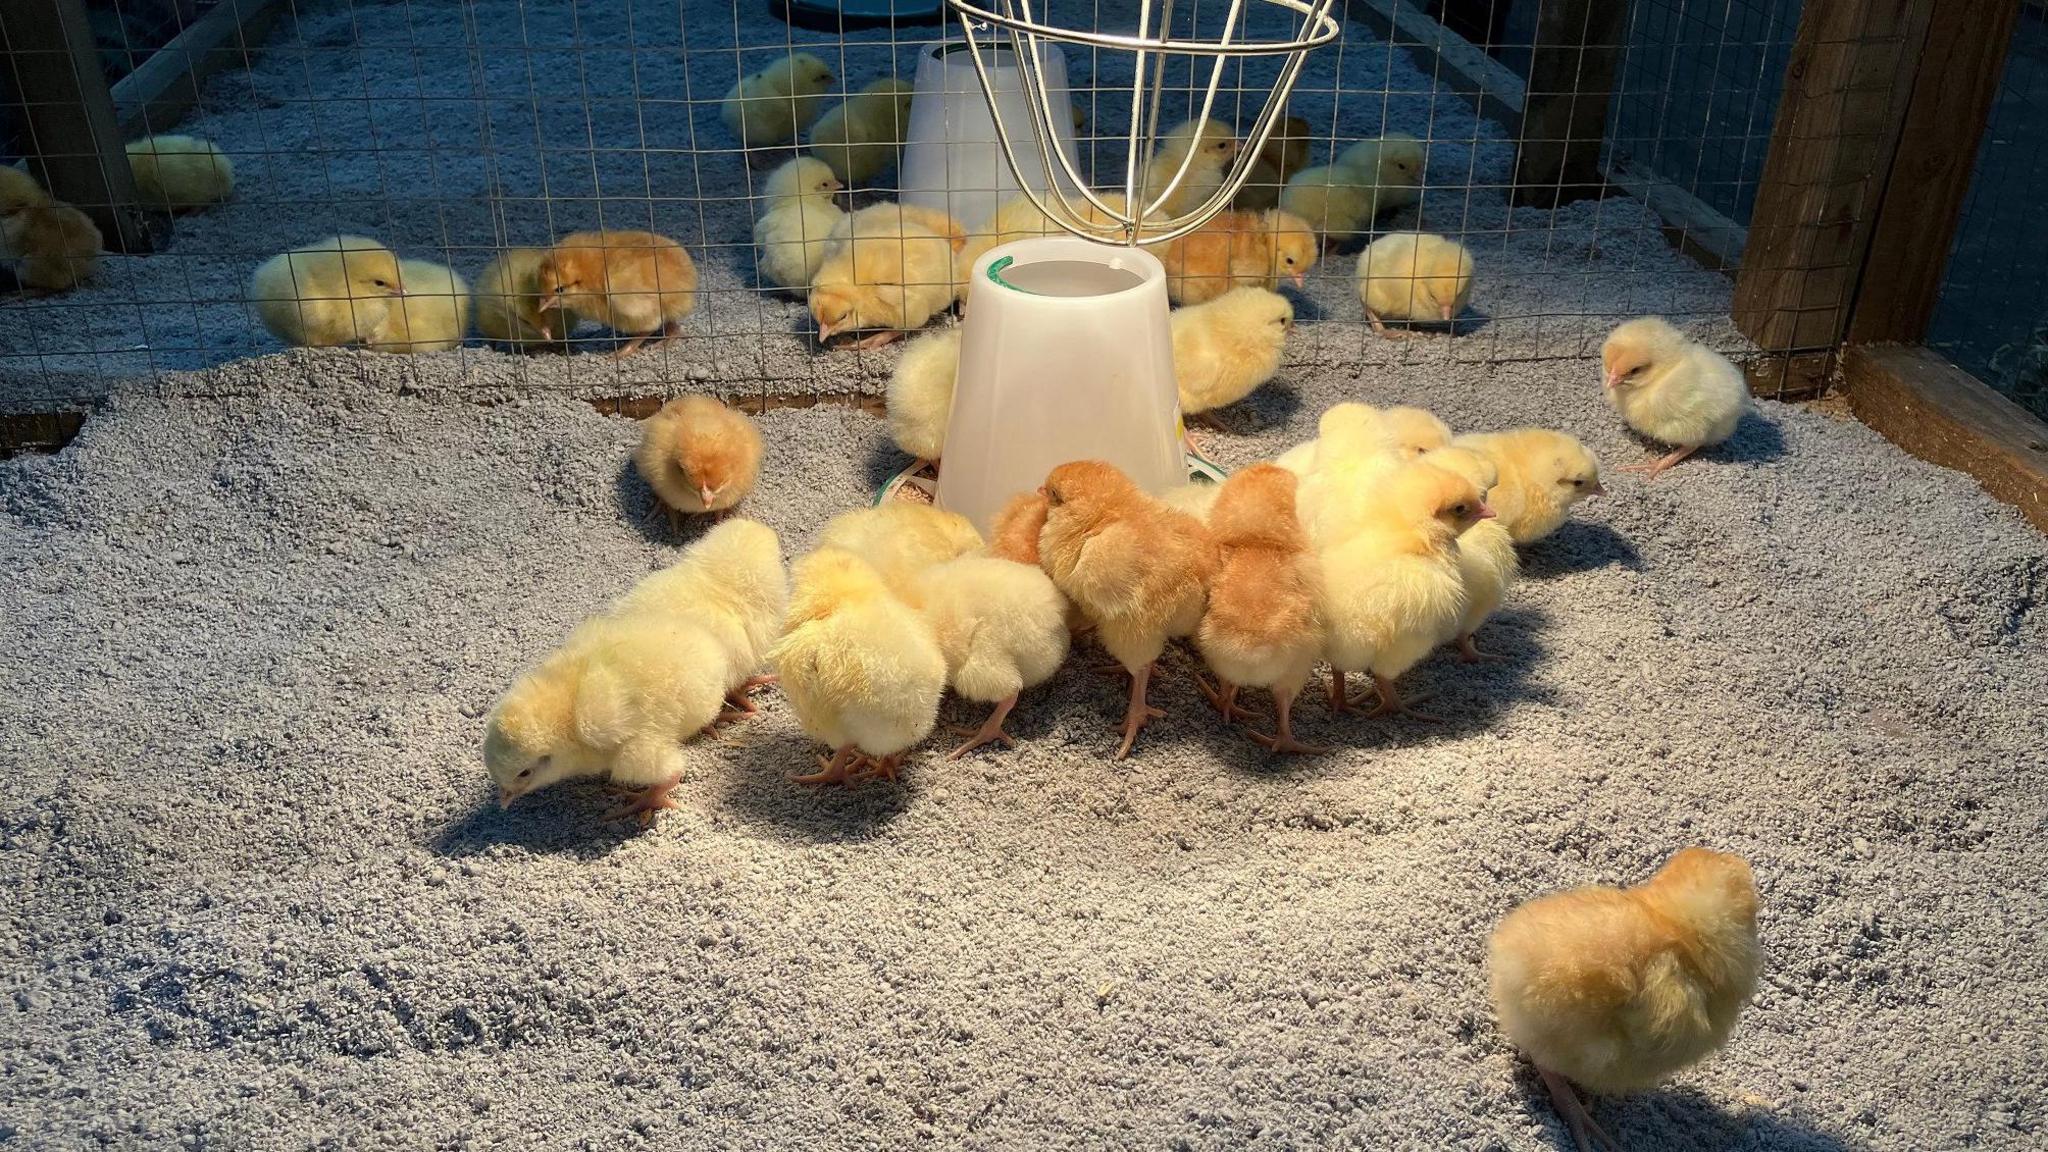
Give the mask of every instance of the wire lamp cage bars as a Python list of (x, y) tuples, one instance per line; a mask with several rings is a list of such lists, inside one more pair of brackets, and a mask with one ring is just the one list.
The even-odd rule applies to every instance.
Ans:
[[(1055, 224), (1084, 239), (1127, 245), (1165, 242), (1195, 230), (1229, 204), (1252, 173), (1252, 162), (1282, 117), (1308, 52), (1337, 38), (1342, 29), (1330, 12), (1335, 0), (1231, 0), (1219, 33), (1212, 38), (1173, 35), (1175, 0), (1139, 0), (1136, 31), (1127, 33), (1055, 26), (1034, 0), (946, 0), (959, 17), (978, 77), (988, 98), (1000, 146), (1025, 195)], [(1282, 57), (1279, 76), (1218, 190), (1197, 204), (1171, 215), (1157, 215), (1183, 183), (1196, 152), (1190, 148), (1165, 184), (1148, 190), (1147, 164), (1155, 149), (1168, 62), (1176, 57), (1208, 59), (1210, 65), (1195, 121), (1209, 120), (1231, 63), (1259, 57)], [(1053, 119), (1069, 114), (1044, 75), (1047, 43), (1135, 54), (1121, 200), (1105, 197), (1078, 171), (1074, 161), (1054, 145)], [(1016, 126), (1006, 124), (986, 53), (1004, 37), (1018, 66), (1041, 171), (1054, 174), (1042, 190), (1024, 177), (1029, 166), (1019, 163)], [(1290, 35), (1260, 39), (1247, 31), (1247, 13), (1252, 8), (1289, 11)]]

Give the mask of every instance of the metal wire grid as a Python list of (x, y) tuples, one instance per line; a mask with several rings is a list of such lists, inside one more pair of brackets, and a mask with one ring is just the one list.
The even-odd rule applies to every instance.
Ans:
[[(422, 381), (641, 393), (705, 383), (733, 395), (872, 391), (894, 356), (814, 348), (803, 303), (766, 292), (755, 269), (751, 229), (770, 166), (748, 160), (718, 119), (719, 103), (734, 80), (798, 49), (820, 54), (836, 77), (826, 105), (882, 76), (913, 82), (917, 49), (958, 29), (905, 27), (824, 35), (784, 25), (748, 0), (473, 0), (374, 4), (337, 0), (291, 7), (247, 66), (211, 79), (201, 106), (184, 124), (151, 127), (212, 137), (237, 161), (238, 191), (232, 204), (181, 218), (168, 249), (150, 257), (106, 257), (95, 280), (75, 293), (0, 305), (0, 392), (12, 400), (102, 394), (114, 379), (157, 376), (280, 350), (241, 299), (250, 269), (276, 251), (345, 231), (376, 236), (403, 255), (447, 263), (469, 279), (504, 246), (543, 245), (570, 231), (595, 227), (649, 229), (681, 240), (702, 273), (701, 303), (678, 346), (615, 364), (587, 356), (512, 356), (482, 346), (404, 358)], [(1502, 128), (1479, 117), (1440, 66), (1420, 72), (1403, 49), (1348, 23), (1345, 37), (1310, 60), (1289, 109), (1312, 124), (1312, 162), (1327, 162), (1357, 139), (1399, 129), (1423, 139), (1429, 171), (1420, 205), (1379, 221), (1379, 231), (1421, 227), (1462, 240), (1480, 260), (1476, 308), (1452, 335), (1385, 341), (1365, 326), (1353, 284), (1355, 245), (1326, 255), (1298, 309), (1304, 324), (1289, 353), (1296, 364), (1354, 366), (1424, 358), (1485, 365), (1589, 355), (1611, 322), (1646, 311), (1708, 322), (1726, 315), (1727, 281), (1673, 254), (1654, 217), (1630, 199), (1579, 202), (1554, 211), (1511, 207), (1513, 146)], [(1070, 78), (1087, 120), (1080, 142), (1100, 184), (1121, 155), (1118, 58), (1095, 50), (1069, 53)], [(1263, 103), (1271, 78), (1245, 60), (1226, 84), (1231, 119), (1241, 123)], [(1130, 25), (1132, 6), (1119, 0), (1063, 0), (1054, 15), (1111, 29)], [(1223, 5), (1197, 2), (1180, 7), (1192, 30), (1212, 26)], [(853, 205), (890, 195), (889, 175), (854, 192)], [(1170, 88), (1184, 99), (1199, 89), (1185, 60)], [(1743, 148), (1768, 128), (1746, 117), (1738, 127)], [(389, 358), (363, 356), (355, 362), (388, 375)]]
[(2021, 6), (2013, 43), (1978, 159), (1927, 343), (2038, 415), (2048, 419), (2048, 229), (2042, 226), (2038, 207), (2048, 195), (2048, 62), (2048, 2), (2026, 0)]

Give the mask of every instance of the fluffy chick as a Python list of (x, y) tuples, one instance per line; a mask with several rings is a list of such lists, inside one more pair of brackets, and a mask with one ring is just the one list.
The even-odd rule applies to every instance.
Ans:
[(621, 788), (639, 790), (633, 802), (605, 818), (638, 815), (644, 824), (658, 809), (675, 806), (669, 794), (684, 774), (680, 745), (713, 721), (720, 711), (722, 658), (709, 634), (683, 619), (638, 614), (631, 617), (601, 617), (583, 624), (565, 646), (512, 686), (489, 718), (483, 749), (486, 766), (498, 788), (501, 808), (530, 792), (573, 777), (602, 776)]
[(805, 292), (831, 247), (833, 236), (847, 215), (833, 199), (845, 186), (824, 161), (808, 156), (791, 159), (773, 171), (766, 184), (765, 212), (756, 220), (753, 237), (760, 254), (758, 268), (766, 285), (801, 295)]
[(247, 292), (267, 330), (290, 345), (315, 347), (363, 344), (382, 328), (404, 290), (399, 258), (376, 240), (343, 234), (273, 257), (256, 267)]
[[(857, 342), (857, 347), (876, 347), (901, 337), (905, 332), (923, 327), (931, 318), (952, 306), (956, 293), (954, 237), (929, 226), (919, 215), (887, 202), (859, 210), (842, 222), (839, 242), (830, 251), (813, 278), (807, 303), (818, 326), (820, 344), (847, 331), (870, 330), (871, 334)], [(957, 237), (964, 247), (964, 234)]]
[[(1497, 509), (1494, 517), (1477, 521), (1458, 536), (1458, 556), (1467, 606), (1454, 634), (1463, 662), (1470, 663), (1504, 659), (1477, 649), (1474, 637), (1477, 630), (1500, 606), (1519, 577), (1519, 560), (1512, 534), (1501, 522)], [(1487, 455), (1456, 446), (1436, 449), (1422, 457), (1426, 462), (1460, 476), (1472, 483), (1489, 507), (1494, 507), (1491, 493), (1498, 483), (1498, 469)]]
[[(1193, 211), (1220, 190), (1230, 162), (1241, 146), (1231, 126), (1215, 120), (1182, 122), (1161, 138), (1159, 148), (1146, 166), (1144, 201), (1150, 212), (1170, 217)], [(1155, 208), (1151, 207), (1171, 185), (1172, 193)], [(1184, 176), (1181, 172), (1183, 160), (1187, 163)]]
[(1625, 466), (1624, 471), (1643, 471), (1649, 480), (1701, 448), (1727, 441), (1751, 405), (1749, 389), (1739, 369), (1724, 356), (1688, 338), (1660, 317), (1634, 319), (1615, 328), (1601, 349), (1607, 400), (1634, 432), (1674, 447), (1674, 451), (1644, 464)]
[(1215, 541), (1203, 523), (1145, 494), (1123, 473), (1101, 460), (1063, 464), (1051, 472), (1043, 489), (1050, 505), (1040, 540), (1040, 561), (1056, 586), (1095, 625), (1104, 647), (1132, 677), (1118, 758), (1126, 757), (1144, 725), (1164, 713), (1147, 705), (1147, 691), (1154, 664), (1168, 640), (1191, 635), (1199, 625), (1206, 602), (1206, 586), (1220, 563)]
[(1387, 335), (1386, 320), (1436, 322), (1452, 322), (1468, 305), (1474, 269), (1473, 257), (1463, 246), (1442, 236), (1417, 232), (1393, 232), (1376, 240), (1361, 253), (1357, 268), (1357, 287), (1368, 319), (1378, 334)]
[[(1451, 430), (1429, 410), (1405, 405), (1381, 410), (1359, 402), (1344, 402), (1327, 409), (1319, 419), (1317, 437), (1285, 452), (1275, 463), (1304, 479), (1297, 501), (1298, 513), (1315, 541), (1327, 541), (1333, 531), (1341, 533), (1362, 502), (1371, 503), (1379, 476), (1451, 441)], [(1336, 472), (1329, 467), (1336, 461), (1349, 466)]]
[(680, 321), (695, 309), (698, 274), (688, 251), (671, 239), (652, 232), (607, 230), (569, 234), (548, 251), (537, 271), (542, 311), (562, 310), (600, 323), (631, 339), (609, 356), (615, 360), (635, 353), (651, 337), (659, 334), (658, 349), (680, 335)]
[(668, 513), (671, 530), (678, 530), (680, 514), (725, 513), (751, 494), (760, 474), (764, 442), (757, 426), (748, 416), (707, 395), (686, 395), (670, 401), (643, 423), (641, 441), (634, 453), (635, 466)]
[(461, 346), (467, 333), (471, 306), (470, 286), (451, 268), (420, 260), (401, 260), (399, 269), (405, 292), (388, 310), (384, 321), (369, 334), (368, 346), (379, 351), (395, 353), (417, 353), (447, 350)]
[(952, 327), (920, 336), (905, 348), (887, 383), (885, 398), (887, 422), (892, 439), (900, 449), (914, 458), (919, 466), (936, 465), (942, 456), (955, 386), (962, 328)]
[(1600, 1094), (1644, 1091), (1723, 1046), (1756, 986), (1761, 957), (1757, 931), (1758, 896), (1750, 866), (1738, 856), (1691, 846), (1677, 853), (1643, 884), (1627, 889), (1591, 886), (1540, 897), (1509, 912), (1490, 937), (1488, 961), (1492, 997), (1504, 1034), (1531, 1059), (1582, 1152), (1619, 1148), (1592, 1118), (1573, 1091), (1571, 1081)]
[(878, 506), (859, 508), (838, 514), (826, 523), (817, 541), (820, 548), (836, 548), (854, 554), (873, 566), (893, 592), (900, 596), (908, 595), (914, 578), (926, 569), (981, 549), (985, 543), (971, 522), (962, 516), (933, 506), (889, 501)]
[(746, 693), (775, 678), (757, 675), (782, 628), (790, 594), (788, 574), (782, 562), (780, 542), (772, 529), (749, 520), (729, 519), (712, 528), (688, 548), (676, 563), (643, 579), (612, 610), (619, 616), (650, 615), (689, 620), (709, 634), (724, 661), (721, 685), (729, 711), (720, 718), (733, 719), (756, 711)]
[(1252, 733), (1252, 739), (1277, 752), (1317, 752), (1325, 750), (1296, 741), (1291, 730), (1291, 708), (1321, 653), (1323, 638), (1318, 606), (1322, 598), (1321, 569), (1295, 513), (1296, 476), (1274, 465), (1260, 463), (1232, 475), (1222, 485), (1207, 521), (1220, 550), (1220, 565), (1209, 585), (1207, 605), (1194, 639), (1199, 650), (1222, 684), (1211, 700), (1231, 719), (1240, 687), (1270, 688), (1276, 704), (1277, 726), (1275, 734)]
[(1272, 210), (1259, 213), (1221, 212), (1200, 228), (1154, 249), (1165, 267), (1169, 294), (1175, 304), (1189, 305), (1206, 302), (1236, 287), (1258, 287), (1273, 291), (1283, 277), (1300, 289), (1318, 254), (1315, 235), (1306, 222), (1286, 211)]
[(1485, 455), (1498, 472), (1498, 480), (1486, 499), (1516, 544), (1527, 544), (1545, 538), (1563, 524), (1574, 505), (1585, 498), (1603, 494), (1597, 457), (1577, 439), (1565, 433), (1539, 428), (1524, 428), (1495, 433), (1471, 434), (1456, 437), (1451, 444)]
[(20, 207), (0, 216), (0, 256), (12, 262), (17, 283), (33, 293), (65, 292), (94, 275), (103, 238), (97, 227), (86, 214), (62, 202), (51, 201)]
[(1263, 210), (1281, 206), (1280, 199), (1283, 189), (1293, 175), (1307, 166), (1310, 151), (1312, 126), (1301, 117), (1289, 116), (1273, 129), (1251, 165), (1245, 181), (1230, 207), (1242, 211)]
[(1242, 400), (1278, 372), (1285, 341), (1293, 326), (1294, 308), (1288, 298), (1262, 288), (1242, 287), (1230, 291), (1206, 303), (1175, 310), (1170, 318), (1174, 368), (1182, 415), (1198, 416)]
[(0, 216), (10, 215), (25, 208), (46, 206), (52, 202), (51, 198), (31, 174), (22, 169), (8, 165), (0, 165)]
[(1309, 167), (1297, 173), (1288, 181), (1279, 198), (1279, 206), (1302, 219), (1327, 240), (1335, 243), (1348, 240), (1368, 230), (1375, 214), (1375, 191), (1367, 176), (1340, 164)]
[(865, 184), (883, 172), (896, 165), (905, 139), (914, 89), (910, 83), (894, 78), (882, 78), (869, 83), (862, 91), (826, 112), (810, 130), (810, 152), (826, 163), (837, 178), (849, 186)]
[(1324, 523), (1320, 556), (1325, 584), (1322, 614), (1326, 629), (1325, 657), (1332, 666), (1331, 701), (1334, 710), (1350, 710), (1344, 679), (1353, 670), (1372, 675), (1380, 701), (1371, 716), (1402, 714), (1434, 720), (1407, 707), (1395, 689), (1395, 680), (1454, 633), (1467, 608), (1456, 539), (1477, 521), (1493, 516), (1470, 481), (1418, 460), (1360, 482), (1344, 484), (1346, 470), (1374, 468), (1373, 463), (1347, 460), (1334, 463), (1322, 471), (1347, 489), (1373, 492), (1371, 498), (1354, 504), (1348, 523)]
[(1048, 681), (1066, 658), (1070, 642), (1066, 601), (1040, 566), (992, 555), (967, 555), (924, 569), (912, 579), (908, 598), (932, 625), (946, 664), (948, 686), (963, 699), (993, 705), (990, 716), (947, 758), (956, 759), (979, 746), (998, 741), (1007, 747), (1015, 744), (1002, 725), (1023, 691)]
[(547, 251), (535, 248), (515, 248), (502, 251), (479, 275), (473, 293), (474, 322), (479, 333), (487, 339), (521, 349), (531, 346), (559, 346), (565, 342), (570, 318), (559, 311), (542, 311), (538, 274)]
[(1372, 210), (1375, 217), (1416, 203), (1420, 200), (1425, 171), (1426, 154), (1423, 144), (1413, 136), (1401, 133), (1389, 133), (1379, 138), (1359, 141), (1344, 150), (1337, 159), (1338, 164), (1365, 178), (1364, 182), (1374, 190)]
[[(1042, 568), (1040, 542), (1051, 504), (1042, 490), (1015, 494), (998, 512), (991, 523), (986, 552), (990, 555)], [(1070, 635), (1077, 635), (1091, 627), (1079, 607), (1062, 595), (1066, 622)]]
[(170, 211), (188, 211), (223, 202), (231, 197), (234, 186), (233, 162), (211, 141), (187, 135), (158, 135), (130, 142), (125, 146), (141, 202)]
[(830, 759), (819, 757), (820, 771), (794, 778), (803, 783), (848, 782), (861, 756), (874, 760), (873, 770), (893, 778), (904, 752), (931, 734), (946, 681), (947, 664), (931, 623), (893, 593), (875, 567), (842, 548), (824, 547), (797, 562), (785, 633), (770, 652), (782, 691), (806, 734), (834, 749)]
[(800, 133), (817, 119), (823, 95), (836, 77), (815, 54), (796, 52), (738, 80), (726, 93), (721, 108), (721, 120), (746, 149), (794, 144)]

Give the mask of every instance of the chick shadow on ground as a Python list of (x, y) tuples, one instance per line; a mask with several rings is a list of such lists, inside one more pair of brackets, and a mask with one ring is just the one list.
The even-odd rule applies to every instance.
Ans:
[(899, 449), (888, 436), (872, 437), (861, 471), (862, 480), (868, 492), (878, 492), (882, 485), (912, 462), (910, 457)]
[(822, 748), (798, 734), (760, 734), (728, 739), (722, 758), (716, 807), (795, 845), (871, 840), (914, 804), (922, 790), (919, 778), (930, 770), (933, 744), (918, 748), (908, 756), (896, 782), (875, 779), (850, 786), (842, 784), (808, 785), (792, 781), (791, 776), (816, 771)]
[[(1291, 386), (1275, 381), (1257, 389), (1242, 401), (1209, 413), (1220, 427), (1222, 436), (1257, 436), (1285, 429), (1304, 407), (1304, 401)], [(1217, 430), (1195, 427), (1197, 435), (1218, 435)]]
[(622, 517), (649, 542), (672, 547), (687, 547), (715, 525), (717, 518), (707, 515), (682, 515), (673, 531), (664, 505), (639, 473), (636, 464), (629, 458), (622, 463), (614, 483), (615, 496)]
[(444, 826), (431, 842), (432, 852), (443, 857), (460, 858), (481, 854), (496, 846), (514, 845), (536, 853), (572, 856), (584, 860), (601, 859), (645, 830), (634, 820), (605, 821), (604, 816), (622, 803), (596, 782), (575, 781), (520, 797), (510, 809), (499, 809), (494, 797), (484, 796), (473, 810)]
[[(1503, 660), (1463, 664), (1454, 645), (1441, 647), (1396, 681), (1403, 700), (1419, 711), (1440, 718), (1435, 722), (1404, 716), (1369, 718), (1362, 713), (1333, 716), (1328, 704), (1329, 669), (1320, 665), (1292, 707), (1292, 728), (1302, 743), (1330, 748), (1332, 754), (1377, 750), (1463, 738), (1498, 727), (1501, 715), (1520, 702), (1555, 703), (1559, 694), (1533, 679), (1534, 670), (1544, 663), (1547, 649), (1538, 638), (1550, 620), (1540, 608), (1520, 608), (1498, 612), (1478, 630), (1477, 647)], [(1313, 771), (1325, 755), (1274, 753), (1248, 739), (1243, 724), (1224, 724), (1219, 719), (1201, 729), (1216, 760), (1233, 771), (1264, 776), (1290, 776)], [(1250, 707), (1266, 714), (1249, 723), (1262, 732), (1273, 731), (1270, 693), (1253, 691), (1244, 694)], [(1370, 677), (1354, 675), (1347, 680), (1353, 699), (1364, 696), (1367, 710), (1372, 697)]]
[[(1866, 1146), (1760, 1107), (1731, 1110), (1686, 1087), (1672, 1087), (1627, 1098), (1593, 1098), (1588, 1101), (1593, 1117), (1623, 1148), (1668, 1150), (1672, 1152), (1734, 1152), (1738, 1149), (1777, 1152), (1864, 1152)], [(1544, 1125), (1555, 1147), (1569, 1151), (1577, 1147), (1563, 1121), (1557, 1116), (1547, 1094), (1533, 1074), (1526, 1072), (1519, 1078), (1533, 1119)]]
[[(1784, 458), (1787, 450), (1782, 428), (1753, 411), (1743, 416), (1734, 434), (1720, 445), (1699, 450), (1649, 483), (1661, 485), (1675, 480), (1683, 475), (1685, 469), (1704, 463), (1727, 465), (1765, 464)], [(1643, 436), (1632, 429), (1626, 429), (1627, 435), (1644, 450), (1642, 463), (1659, 458), (1673, 450), (1669, 445)], [(1639, 461), (1621, 461), (1625, 466)]]
[(1527, 546), (1522, 552), (1522, 578), (1532, 580), (1548, 580), (1575, 573), (1617, 565), (1628, 571), (1642, 571), (1642, 559), (1634, 544), (1604, 523), (1571, 519), (1550, 536)]

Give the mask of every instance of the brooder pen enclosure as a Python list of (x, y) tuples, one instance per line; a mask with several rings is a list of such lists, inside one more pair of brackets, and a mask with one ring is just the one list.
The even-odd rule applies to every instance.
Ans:
[(2048, 183), (2048, 9), (2018, 0), (0, 0), (0, 558), (0, 879), (12, 897), (0, 926), (0, 1146), (31, 1148), (1308, 1148), (1905, 1150), (2038, 1147), (2048, 1126), (2044, 753), (2048, 714), (2048, 234), (2030, 212)]

